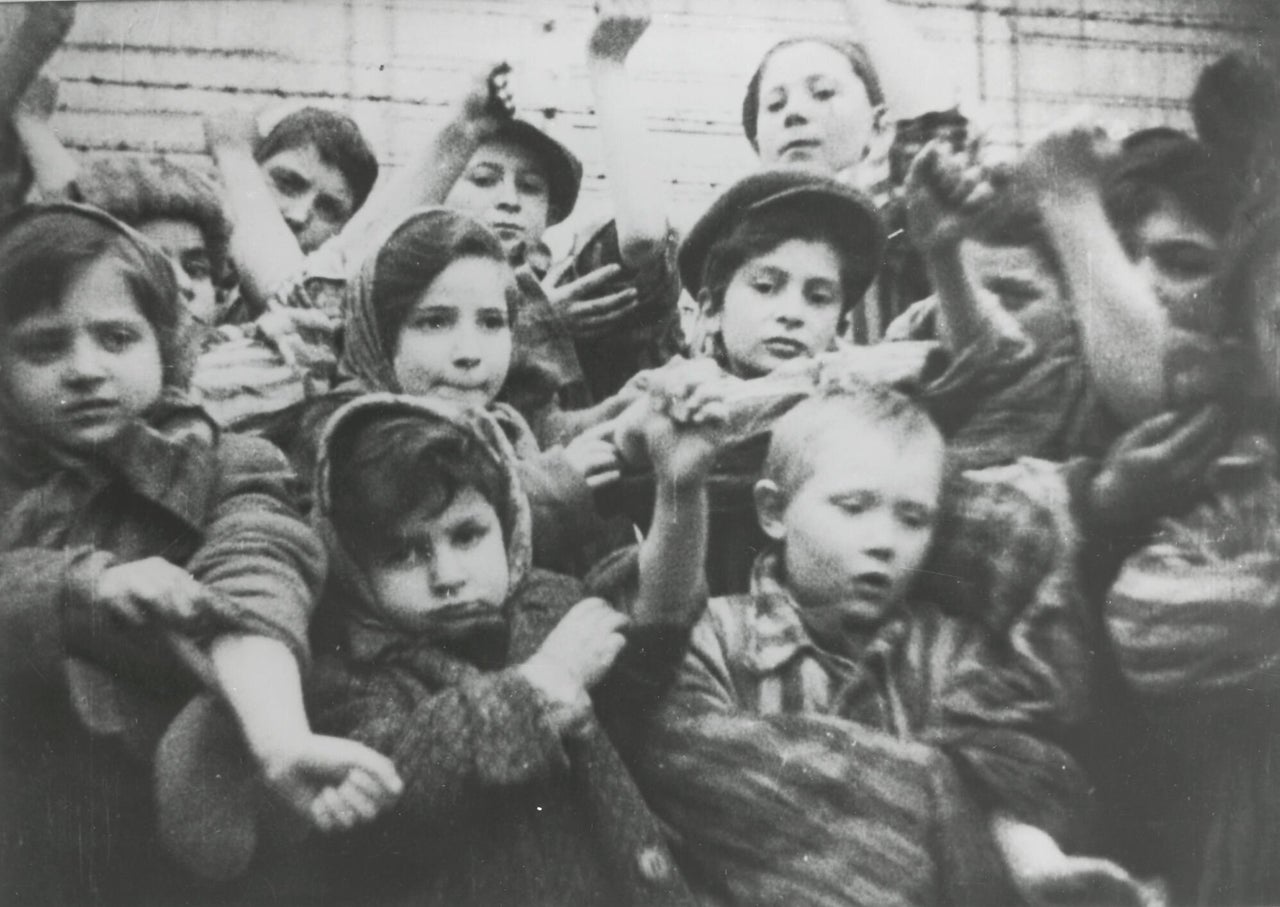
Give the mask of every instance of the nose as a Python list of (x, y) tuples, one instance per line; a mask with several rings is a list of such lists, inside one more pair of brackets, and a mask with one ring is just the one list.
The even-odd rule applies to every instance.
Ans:
[(805, 301), (802, 292), (797, 288), (783, 294), (778, 302), (777, 321), (786, 328), (794, 330), (802, 327), (805, 323)]
[(455, 368), (464, 371), (470, 371), (476, 369), (481, 363), (480, 339), (477, 331), (469, 325), (460, 325), (454, 334), (452, 354), (452, 361)]
[(178, 261), (170, 259), (170, 263), (172, 267), (177, 285), (182, 298), (187, 302), (191, 302), (195, 297), (195, 289), (194, 284), (186, 271)]
[(107, 374), (102, 358), (100, 348), (86, 336), (75, 340), (63, 374), (66, 384), (73, 386), (95, 385), (105, 380)]
[(466, 584), (466, 577), (462, 558), (452, 550), (443, 551), (437, 550), (432, 562), (431, 587), (433, 595), (444, 598), (450, 598), (462, 591)]
[(809, 119), (808, 103), (801, 97), (793, 93), (787, 98), (783, 112), (784, 116), (783, 124), (785, 129), (808, 124)]
[(314, 193), (309, 192), (286, 200), (282, 208), (281, 212), (290, 228), (296, 235), (301, 233), (306, 227), (310, 219)]
[(520, 196), (514, 176), (510, 176), (501, 180), (497, 207), (501, 210), (513, 213), (519, 212), (521, 208)]

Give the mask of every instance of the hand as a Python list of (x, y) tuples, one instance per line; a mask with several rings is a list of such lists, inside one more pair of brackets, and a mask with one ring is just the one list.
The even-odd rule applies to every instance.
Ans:
[(39, 74), (27, 89), (20, 102), (18, 114), (30, 117), (39, 122), (48, 122), (58, 106), (59, 82), (45, 74)]
[(468, 122), (485, 124), (493, 126), (514, 116), (515, 106), (510, 84), (512, 68), (506, 61), (489, 65), (474, 77), (460, 103), (461, 117)]
[(1210, 405), (1190, 417), (1176, 412), (1165, 413), (1141, 423), (1121, 436), (1112, 447), (1090, 489), (1089, 504), (1094, 520), (1101, 525), (1116, 526), (1144, 524), (1193, 499), (1210, 463), (1225, 445), (1226, 416), (1220, 408)]
[(1007, 182), (1018, 194), (1033, 193), (1038, 196), (1062, 197), (1097, 191), (1107, 162), (1116, 152), (1115, 144), (1100, 126), (1087, 123), (1082, 116), (1078, 116), (1054, 129), (1033, 144), (1008, 168), (994, 172), (992, 182), (998, 186)]
[(545, 277), (541, 285), (548, 300), (565, 322), (571, 335), (578, 339), (587, 339), (601, 336), (613, 330), (618, 322), (631, 314), (638, 304), (637, 290), (629, 286), (619, 291), (598, 296), (594, 293), (623, 272), (618, 264), (605, 265), (569, 283), (557, 286), (558, 282), (575, 263), (570, 256)]
[(1013, 873), (1015, 884), (1032, 907), (1162, 907), (1166, 900), (1160, 885), (1140, 883), (1116, 863), (1102, 858), (1065, 855), (1055, 862)]
[(346, 830), (373, 819), (396, 802), (403, 789), (403, 784), (390, 759), (357, 742), (334, 737), (309, 734), (294, 745), (258, 758), (267, 787), (296, 813), (307, 818), (318, 830), (326, 832)]
[(932, 141), (917, 155), (908, 172), (904, 189), (908, 234), (914, 246), (925, 253), (942, 246), (956, 246), (969, 232), (969, 219), (989, 199), (991, 192), (976, 168), (965, 168), (963, 158), (952, 151), (944, 140)]
[(573, 606), (546, 638), (530, 661), (539, 661), (558, 670), (572, 686), (589, 691), (605, 676), (626, 642), (622, 632), (628, 621), (626, 616), (616, 610), (601, 598), (587, 598)]
[(100, 575), (95, 589), (94, 602), (128, 624), (138, 627), (153, 620), (174, 628), (196, 629), (218, 611), (216, 597), (185, 570), (157, 556), (109, 567)]
[(222, 150), (245, 150), (251, 154), (259, 139), (255, 115), (241, 108), (228, 106), (205, 114), (202, 121), (207, 150), (213, 155)]
[(306, 369), (316, 361), (315, 350), (319, 348), (324, 350), (326, 363), (332, 354), (337, 326), (329, 315), (319, 310), (293, 307), (272, 307), (255, 321), (257, 330), (280, 354), (285, 363), (291, 367)]
[(607, 437), (612, 427), (609, 422), (585, 432), (572, 439), (564, 448), (564, 453), (571, 466), (582, 476), (591, 489), (598, 488), (617, 480), (620, 476), (621, 462), (617, 449)]
[(623, 64), (631, 51), (650, 26), (652, 19), (652, 12), (649, 0), (598, 0), (594, 7), (597, 15), (596, 23), (588, 42), (588, 59), (592, 62)]

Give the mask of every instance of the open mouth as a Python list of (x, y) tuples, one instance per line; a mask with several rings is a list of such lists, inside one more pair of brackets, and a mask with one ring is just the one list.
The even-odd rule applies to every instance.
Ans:
[(764, 341), (763, 346), (770, 354), (778, 358), (790, 359), (806, 355), (810, 352), (805, 344), (790, 338), (770, 338)]

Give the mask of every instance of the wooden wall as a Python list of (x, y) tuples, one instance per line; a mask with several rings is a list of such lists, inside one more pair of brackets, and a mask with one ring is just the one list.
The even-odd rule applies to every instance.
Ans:
[[(439, 119), (470, 73), (488, 60), (507, 59), (518, 68), (517, 101), (527, 116), (541, 119), (583, 157), (587, 172), (582, 209), (599, 209), (604, 184), (581, 51), (592, 15), (590, 0), (158, 0), (113, 2), (81, 3), (76, 26), (51, 66), (62, 82), (55, 127), (69, 144), (83, 150), (202, 155), (200, 114), (223, 104), (268, 108), (300, 102), (337, 106), (356, 116), (385, 162), (393, 166)], [(1258, 41), (1275, 0), (897, 0), (899, 4), (986, 112), (993, 140), (1015, 146), (1081, 101), (1128, 125), (1188, 124), (1183, 104), (1199, 68), (1222, 50)], [(750, 168), (753, 160), (738, 123), (742, 90), (762, 51), (781, 36), (841, 28), (839, 0), (655, 0), (656, 23), (635, 53), (634, 67), (661, 161), (670, 175), (678, 223), (696, 214), (723, 184)]]

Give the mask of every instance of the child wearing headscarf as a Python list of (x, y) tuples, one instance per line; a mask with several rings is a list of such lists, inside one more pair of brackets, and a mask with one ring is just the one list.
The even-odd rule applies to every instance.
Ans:
[[(97, 209), (64, 204), (20, 211), (0, 226), (0, 572), (6, 591), (0, 613), (0, 776), (6, 819), (0, 835), (0, 873), (6, 895), (21, 903), (172, 902), (194, 882), (165, 852), (205, 877), (226, 878), (242, 871), (254, 852), (258, 778), (304, 816), (321, 790), (360, 778), (389, 800), (399, 782), (386, 761), (364, 747), (312, 734), (302, 705), (301, 673), (309, 662), (306, 625), (326, 567), (322, 546), (291, 506), (292, 475), (280, 453), (263, 442), (223, 435), (187, 396), (189, 327), (169, 262), (140, 235)], [(200, 797), (226, 767), (197, 745), (207, 731), (229, 741), (244, 800)]]
[(517, 455), (503, 426), (486, 410), (428, 397), (370, 394), (352, 401), (331, 417), (321, 442), (313, 515), (333, 555), (333, 577), (315, 627), (321, 657), (310, 697), (319, 726), (366, 743), (390, 757), (407, 784), (403, 798), (367, 829), (336, 839), (326, 852), (337, 903), (459, 905), (679, 905), (693, 902), (661, 833), (618, 755), (644, 737), (645, 715), (677, 667), (701, 602), (702, 549), (667, 544), (690, 520), (705, 519), (706, 500), (692, 477), (709, 466), (706, 429), (677, 427), (667, 415), (647, 408), (621, 442), (635, 456), (651, 458), (660, 485), (658, 518), (641, 551), (639, 585), (623, 613), (586, 594), (580, 582), (532, 567), (532, 521)]

